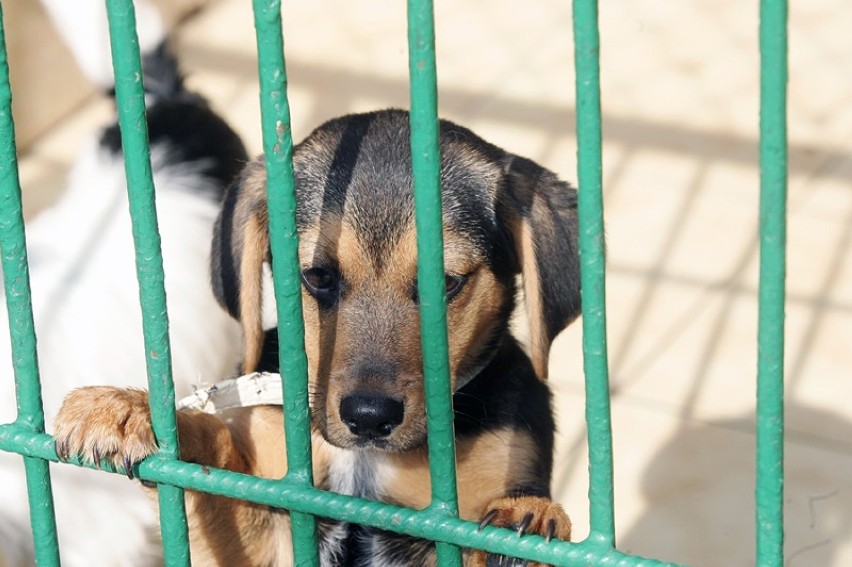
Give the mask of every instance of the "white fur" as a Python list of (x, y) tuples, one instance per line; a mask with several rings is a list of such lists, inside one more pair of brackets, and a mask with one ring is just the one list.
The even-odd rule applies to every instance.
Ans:
[[(69, 177), (68, 188), (59, 202), (26, 225), (38, 353), (48, 431), (63, 396), (75, 387), (96, 384), (147, 387), (139, 298), (123, 163), (93, 141), (82, 152)], [(213, 223), (218, 210), (197, 171), (198, 164), (165, 165), (163, 147), (151, 148), (164, 261), (174, 379), (178, 398), (188, 395), (194, 383), (217, 381), (234, 373), (239, 357), (239, 328), (214, 301), (209, 280), (209, 255)], [(153, 508), (136, 483), (117, 475), (81, 469), (70, 465), (51, 465), (62, 564), (66, 566), (139, 566), (159, 563), (159, 546), (150, 544), (158, 529)], [(45, 8), (88, 79), (104, 88), (112, 88), (113, 80), (104, 0), (41, 0)], [(18, 455), (0, 452), (0, 566), (15, 567), (34, 563), (22, 459)], [(15, 420), (15, 404), (4, 291), (0, 290), (0, 424)], [(159, 15), (148, 0), (134, 0), (140, 49), (147, 53), (163, 40), (165, 29)]]
[[(384, 454), (380, 451), (335, 449), (329, 448), (328, 490), (341, 494), (374, 500), (378, 500), (393, 473), (393, 467), (389, 465)], [(333, 558), (342, 555), (347, 535), (345, 525), (341, 524), (327, 531), (327, 537), (321, 549), (322, 565), (333, 564)], [(359, 543), (365, 548), (365, 555), (372, 558), (370, 564), (374, 566), (375, 544), (375, 536), (369, 535)]]
[[(113, 87), (113, 74), (109, 43), (108, 24), (104, 0), (40, 0), (81, 69), (90, 81), (105, 89)], [(152, 49), (164, 38), (164, 27), (158, 11), (147, 0), (135, 0), (134, 4), (139, 44), (143, 53)]]
[[(59, 203), (27, 225), (27, 233), (39, 361), (48, 429), (64, 395), (71, 389), (88, 384), (147, 387), (139, 301), (123, 165), (94, 144), (83, 153), (71, 174), (68, 189)], [(209, 282), (208, 266), (212, 227), (218, 206), (200, 191), (201, 178), (186, 165), (163, 167), (160, 148), (154, 147), (152, 153), (164, 261), (174, 376), (178, 398), (191, 393), (193, 383), (215, 381), (232, 374), (238, 361), (239, 329), (214, 300)], [(63, 566), (145, 566), (157, 560), (158, 547), (149, 545), (150, 535), (156, 532), (156, 519), (151, 505), (136, 483), (117, 475), (90, 471), (67, 465), (51, 466)], [(22, 461), (17, 455), (0, 452), (0, 565), (32, 564), (32, 549)], [(8, 333), (3, 300), (0, 330), (0, 424), (12, 421), (15, 415)]]

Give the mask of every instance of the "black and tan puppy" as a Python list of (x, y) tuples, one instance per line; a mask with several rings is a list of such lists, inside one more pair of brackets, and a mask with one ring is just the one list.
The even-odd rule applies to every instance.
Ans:
[[(307, 352), (312, 396), (314, 477), (320, 488), (417, 508), (427, 506), (430, 497), (416, 267), (416, 254), (408, 113), (393, 110), (341, 117), (322, 125), (294, 150)], [(549, 499), (554, 427), (546, 378), (549, 348), (554, 337), (580, 313), (576, 192), (543, 167), (490, 145), (465, 128), (443, 121), (440, 128), (446, 280), (451, 372), (453, 384), (461, 517), (567, 540), (571, 523), (559, 505)], [(277, 371), (277, 334), (262, 324), (264, 267), (269, 261), (265, 170), (261, 160), (250, 164), (226, 196), (213, 244), (213, 284), (220, 303), (244, 325), (244, 371)], [(243, 565), (290, 565), (291, 555), (287, 512), (202, 494), (188, 495), (193, 556), (198, 564)], [(56, 438), (62, 454), (137, 461), (156, 451), (144, 392), (109, 389), (83, 389), (70, 394), (56, 420)], [(178, 413), (182, 459), (265, 477), (278, 478), (285, 473), (281, 407), (265, 406), (235, 410), (226, 418), (194, 412)], [(364, 527), (323, 521), (320, 536), (323, 565), (434, 565), (434, 547), (428, 542)], [(527, 356), (509, 330), (520, 272), (531, 330), (531, 355)], [(467, 552), (466, 565), (492, 564), (482, 552)]]

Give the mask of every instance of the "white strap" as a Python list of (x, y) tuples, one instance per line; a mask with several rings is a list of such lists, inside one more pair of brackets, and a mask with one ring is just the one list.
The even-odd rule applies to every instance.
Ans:
[(214, 413), (227, 409), (263, 405), (283, 405), (283, 399), (281, 377), (276, 373), (259, 372), (241, 376), (237, 378), (225, 380), (207, 387), (199, 388), (190, 395), (177, 402), (177, 409), (194, 409), (209, 413)]

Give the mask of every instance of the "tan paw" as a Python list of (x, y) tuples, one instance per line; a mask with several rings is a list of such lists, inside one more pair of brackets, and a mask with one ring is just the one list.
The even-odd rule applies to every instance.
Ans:
[[(494, 500), (486, 508), (480, 523), (480, 529), (488, 525), (503, 527), (516, 531), (519, 536), (526, 534), (534, 534), (544, 537), (549, 541), (554, 538), (569, 541), (571, 536), (571, 521), (560, 505), (547, 498), (539, 497), (509, 497)], [(482, 551), (475, 551), (471, 557), (471, 565), (478, 566), (501, 565), (516, 565), (537, 566), (542, 564), (489, 554)]]
[(110, 387), (84, 387), (73, 391), (66, 396), (57, 414), (54, 424), (54, 434), (57, 454), (63, 461), (76, 456), (97, 465), (107, 461), (118, 470), (123, 470), (128, 477), (133, 478), (132, 468), (137, 463), (158, 450), (152, 428), (147, 392), (141, 390)]

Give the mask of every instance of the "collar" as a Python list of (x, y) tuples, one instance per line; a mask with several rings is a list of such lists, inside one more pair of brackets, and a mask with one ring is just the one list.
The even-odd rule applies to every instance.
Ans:
[[(256, 372), (234, 378), (221, 381), (208, 386), (197, 386), (193, 393), (179, 400), (176, 405), (177, 410), (192, 409), (212, 414), (224, 410), (242, 407), (248, 407), (262, 405), (283, 405), (283, 394), (281, 377), (279, 373), (261, 372)], [(458, 377), (455, 391), (459, 390), (480, 373), (483, 368), (493, 360), (493, 354), (473, 371)]]

